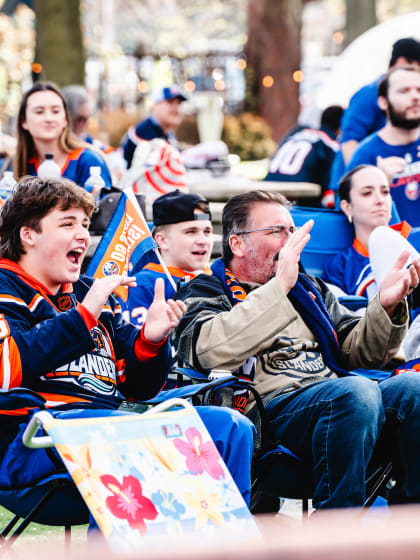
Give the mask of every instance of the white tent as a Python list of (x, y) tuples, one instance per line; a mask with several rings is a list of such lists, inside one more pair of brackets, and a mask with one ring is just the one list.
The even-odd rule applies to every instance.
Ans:
[(386, 71), (391, 56), (392, 46), (396, 40), (406, 37), (413, 37), (420, 40), (420, 10), (387, 21), (370, 29), (361, 35), (348, 46), (336, 60), (333, 69), (326, 79), (322, 86), (318, 88), (315, 97), (315, 104), (321, 109), (333, 104), (347, 105), (352, 94), (362, 86), (372, 81)]

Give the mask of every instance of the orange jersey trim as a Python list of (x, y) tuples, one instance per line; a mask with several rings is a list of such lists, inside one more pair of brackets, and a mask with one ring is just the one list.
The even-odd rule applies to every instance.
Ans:
[(68, 166), (71, 160), (72, 161), (77, 161), (84, 150), (86, 148), (78, 148), (68, 153), (67, 158), (61, 170), (61, 174), (63, 175)]
[(368, 257), (369, 257), (369, 253), (367, 248), (356, 238), (355, 238), (353, 243), (353, 247), (357, 252), (363, 256)]
[(411, 231), (412, 227), (405, 220), (401, 222), (390, 226), (394, 231), (398, 231), (405, 239), (407, 239)]
[(22, 382), (22, 365), (19, 351), (16, 343), (13, 337), (9, 336), (4, 338), (1, 347), (1, 356), (0, 360), (1, 376), (1, 391), (7, 391), (11, 388), (20, 387)]
[[(190, 276), (193, 279), (196, 275), (191, 272), (185, 271), (177, 267), (168, 266), (170, 267), (167, 267), (169, 271), (173, 276), (180, 277)], [(146, 269), (165, 274), (165, 271), (162, 265), (157, 263), (149, 263), (142, 269)], [(202, 273), (210, 275), (213, 273), (212, 272), (209, 266), (206, 266)]]

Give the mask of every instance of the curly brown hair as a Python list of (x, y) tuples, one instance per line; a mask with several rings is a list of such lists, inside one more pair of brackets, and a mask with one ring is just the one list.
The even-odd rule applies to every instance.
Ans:
[(1, 211), (0, 218), (0, 257), (9, 259), (17, 263), (25, 252), (20, 237), (20, 230), (24, 225), (38, 232), (41, 231), (40, 222), (51, 210), (56, 208), (64, 211), (70, 208), (82, 208), (88, 217), (92, 215), (95, 205), (92, 195), (78, 186), (72, 181), (62, 178), (42, 178), (27, 176), (21, 179), (15, 186), (12, 194), (6, 201)]

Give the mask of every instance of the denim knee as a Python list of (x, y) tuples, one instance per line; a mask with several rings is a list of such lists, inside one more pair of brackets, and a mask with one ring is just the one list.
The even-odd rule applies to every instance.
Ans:
[(366, 425), (371, 422), (381, 424), (384, 420), (384, 414), (381, 391), (377, 382), (371, 380), (360, 376), (351, 376), (340, 379), (342, 392), (342, 398), (348, 411), (352, 411), (353, 420), (362, 425)]
[(379, 385), (382, 395), (385, 412), (395, 413), (402, 422), (405, 418), (414, 412), (417, 416), (420, 412), (420, 372), (406, 372), (390, 378), (380, 383)]

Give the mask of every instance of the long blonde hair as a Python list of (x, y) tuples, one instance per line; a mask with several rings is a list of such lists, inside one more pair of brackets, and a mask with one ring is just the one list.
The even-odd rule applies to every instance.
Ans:
[(19, 109), (17, 123), (17, 143), (16, 154), (14, 160), (14, 175), (18, 179), (27, 174), (27, 167), (28, 159), (34, 155), (36, 151), (33, 139), (29, 131), (25, 130), (22, 125), (26, 118), (27, 103), (30, 96), (35, 93), (41, 91), (51, 91), (57, 95), (62, 101), (66, 117), (67, 123), (60, 136), (59, 141), (59, 145), (64, 152), (68, 153), (75, 149), (85, 147), (90, 147), (88, 144), (82, 141), (71, 131), (70, 124), (70, 118), (66, 102), (58, 86), (51, 82), (36, 82), (24, 95)]

